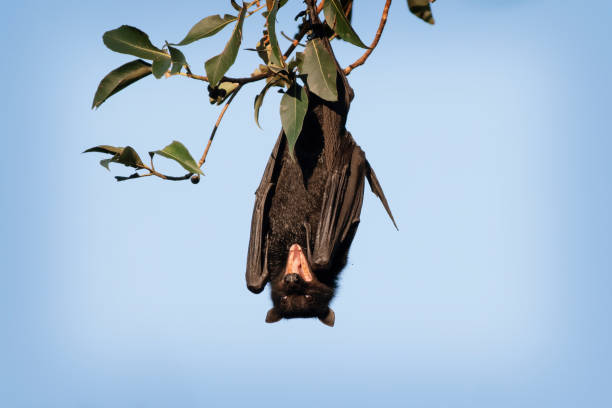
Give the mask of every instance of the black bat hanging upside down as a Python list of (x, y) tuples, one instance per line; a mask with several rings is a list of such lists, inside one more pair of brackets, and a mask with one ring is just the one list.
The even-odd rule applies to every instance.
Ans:
[(286, 139), (282, 131), (272, 152), (257, 190), (252, 220), (246, 275), (248, 290), (259, 294), (270, 281), (273, 306), (267, 314), (266, 322), (273, 323), (285, 318), (316, 317), (329, 326), (334, 326), (335, 315), (329, 304), (334, 294), (339, 274), (346, 264), (349, 249), (359, 224), (366, 177), (373, 192), (378, 196), (392, 220), (394, 220), (381, 187), (364, 153), (345, 128), (346, 118), (353, 93), (342, 70), (337, 66), (338, 102), (328, 102), (309, 92), (309, 105), (302, 130), (295, 147), (295, 157), (290, 156)]

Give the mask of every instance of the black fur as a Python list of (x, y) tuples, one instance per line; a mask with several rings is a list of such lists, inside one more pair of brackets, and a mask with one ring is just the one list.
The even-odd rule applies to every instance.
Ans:
[[(336, 62), (337, 74), (338, 102), (328, 102), (308, 91), (309, 105), (302, 130), (295, 147), (295, 157), (291, 157), (283, 131), (279, 136), (257, 191), (251, 229), (246, 278), (248, 289), (255, 293), (261, 292), (268, 281), (272, 284), (271, 296), (274, 305), (265, 320), (272, 323), (282, 318), (305, 317), (319, 317), (325, 324), (333, 325), (334, 312), (328, 307), (337, 286), (338, 275), (346, 265), (348, 252), (359, 223), (365, 180), (367, 178), (374, 193), (379, 196), (389, 215), (393, 218), (381, 188), (364, 154), (345, 127), (347, 117), (353, 94), (344, 74)], [(297, 243), (307, 255), (307, 261), (315, 278), (307, 283), (298, 275), (287, 278), (284, 273), (290, 247)], [(323, 37), (324, 43), (330, 54), (334, 55), (327, 39)]]

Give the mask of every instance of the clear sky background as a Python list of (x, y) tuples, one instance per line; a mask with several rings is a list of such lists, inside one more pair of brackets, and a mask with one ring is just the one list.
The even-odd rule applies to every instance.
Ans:
[[(436, 27), (428, 26), (409, 14), (404, 0), (393, 1), (388, 26), (370, 61), (349, 76), (356, 95), (347, 125), (375, 168), (401, 230), (395, 231), (375, 197), (367, 191), (360, 227), (335, 301), (336, 327), (331, 330), (315, 320), (294, 320), (268, 325), (263, 322), (270, 303), (267, 291), (257, 297), (246, 290), (244, 273), (254, 192), (279, 130), (278, 94), (270, 93), (261, 112), (263, 131), (254, 125), (252, 105), (260, 84), (247, 86), (230, 109), (218, 133), (199, 186), (150, 178), (117, 184), (111, 176), (130, 174), (123, 166), (112, 167), (112, 175), (98, 165), (99, 156), (80, 153), (97, 144), (132, 145), (144, 156), (178, 138), (199, 158), (220, 108), (209, 106), (205, 84), (184, 78), (145, 79), (110, 99), (97, 111), (90, 110), (93, 93), (104, 75), (131, 58), (105, 49), (101, 34), (126, 23), (147, 31), (156, 45), (180, 40), (202, 16), (232, 11), (229, 1), (114, 1), (26, 1), (7, 3), (0, 14), (4, 53), (0, 107), (4, 153), (1, 161), (0, 406), (5, 407), (297, 407), (607, 407), (612, 406), (612, 319), (611, 67), (612, 6), (610, 2), (441, 0), (435, 4)], [(356, 0), (353, 25), (366, 43), (371, 42), (384, 1)], [(183, 48), (195, 73), (204, 73), (203, 62), (221, 50), (231, 31)], [(230, 75), (248, 76), (259, 60), (245, 50)], [(281, 29), (292, 35), (292, 19), (302, 3), (292, 0), (279, 14)], [(337, 44), (337, 56), (344, 66), (361, 54), (355, 47)], [(254, 16), (245, 23), (246, 39), (259, 35), (263, 20)], [(158, 166), (180, 176), (185, 171), (159, 158)]]

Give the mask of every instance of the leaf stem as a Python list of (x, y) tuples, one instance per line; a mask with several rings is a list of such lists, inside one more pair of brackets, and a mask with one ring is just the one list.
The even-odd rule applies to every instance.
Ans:
[(153, 160), (154, 158), (154, 152), (149, 152), (150, 158), (150, 165), (152, 170), (154, 171), (155, 169)]

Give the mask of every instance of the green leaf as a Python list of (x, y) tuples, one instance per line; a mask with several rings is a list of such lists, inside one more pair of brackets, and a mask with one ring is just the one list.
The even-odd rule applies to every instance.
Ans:
[(292, 157), (294, 157), (294, 148), (301, 131), (308, 107), (308, 98), (306, 90), (295, 82), (282, 97), (280, 105), (280, 114), (283, 129), (289, 144), (289, 151)]
[(278, 10), (278, 5), (279, 0), (274, 0), (272, 9), (270, 11), (267, 17), (267, 26), (270, 44), (269, 61), (272, 65), (277, 67), (284, 68), (285, 66), (283, 55), (278, 43), (278, 39), (275, 31), (276, 17)]
[(104, 44), (110, 49), (116, 52), (133, 55), (143, 59), (154, 60), (161, 58), (170, 58), (167, 54), (153, 45), (150, 40), (147, 34), (134, 27), (124, 25), (116, 29), (106, 32), (103, 36)]
[(112, 71), (102, 79), (95, 94), (92, 105), (92, 109), (98, 107), (103, 103), (111, 96), (137, 81), (151, 74), (152, 70), (151, 65), (139, 59), (123, 65)]
[(304, 59), (304, 53), (298, 52), (296, 52), (294, 58), (289, 62), (288, 66), (288, 70), (289, 72), (293, 72), (296, 68), (300, 71), (302, 70), (302, 67)]
[(308, 43), (305, 49), (300, 73), (307, 75), (307, 81), (309, 90), (325, 100), (333, 102), (338, 101), (338, 95), (336, 83), (337, 75), (336, 67), (333, 58), (326, 49), (321, 39), (315, 38)]
[(212, 36), (220, 31), (229, 24), (239, 19), (238, 17), (226, 14), (222, 17), (218, 15), (209, 16), (201, 20), (194, 25), (182, 41), (177, 44), (172, 45), (183, 46), (204, 38)]
[(255, 98), (254, 105), (254, 109), (255, 121), (258, 127), (261, 129), (261, 126), (259, 122), (259, 113), (261, 106), (262, 106), (265, 95), (269, 89), (273, 86), (277, 85), (279, 81), (271, 81), (266, 84), (262, 90)]
[(430, 0), (407, 0), (410, 11), (415, 15), (426, 22), (430, 24), (434, 24), (435, 23), (431, 9), (430, 4)]
[(162, 156), (175, 161), (181, 165), (184, 169), (191, 173), (198, 174), (203, 174), (195, 161), (185, 146), (181, 143), (177, 141), (173, 141), (170, 145), (166, 146), (164, 149), (151, 152)]
[(113, 155), (120, 154), (123, 150), (125, 148), (111, 146), (109, 145), (100, 145), (86, 150), (82, 153), (96, 152), (109, 154)]
[(362, 48), (368, 48), (368, 46), (363, 43), (349, 22), (344, 14), (344, 10), (338, 0), (326, 0), (323, 8), (327, 22), (331, 27), (343, 40)]
[(170, 53), (172, 62), (172, 67), (171, 74), (176, 74), (180, 72), (183, 66), (188, 66), (185, 56), (180, 50), (169, 45), (168, 44), (168, 49)]
[(269, 64), (268, 51), (269, 46), (264, 45), (264, 38), (263, 38), (257, 42), (255, 50), (256, 51), (258, 55), (263, 61), (266, 65)]
[(109, 164), (112, 162), (112, 159), (104, 159), (99, 162), (101, 166), (102, 166), (108, 170), (109, 172), (110, 170)]
[(127, 145), (120, 154), (116, 155), (112, 158), (112, 161), (123, 164), (130, 167), (139, 168), (143, 167), (143, 164), (139, 156), (135, 150), (131, 147)]
[(215, 87), (216, 86), (235, 61), (237, 56), (242, 39), (242, 28), (246, 12), (246, 5), (244, 5), (239, 15), (238, 20), (231, 37), (221, 54), (218, 55), (206, 61), (205, 66), (210, 86)]
[[(263, 18), (267, 18), (268, 14), (269, 14), (270, 10), (272, 10), (274, 3), (275, 0), (266, 0), (267, 10), (262, 13)], [(278, 9), (282, 8), (288, 1), (289, 0), (280, 0), (278, 4)]]
[(152, 71), (155, 78), (160, 79), (169, 69), (171, 64), (171, 60), (168, 56), (168, 58), (163, 58), (155, 59), (153, 62), (152, 67)]
[(345, 15), (339, 0), (325, 0), (324, 13), (327, 22), (336, 33), (344, 40), (362, 48), (368, 48), (361, 40), (350, 24)]
[(101, 145), (86, 150), (82, 153), (95, 152), (105, 153), (114, 155), (111, 159), (107, 159), (100, 161), (100, 164), (108, 170), (109, 170), (109, 163), (118, 163), (123, 164), (126, 166), (133, 167), (139, 169), (144, 166), (138, 154), (132, 147), (128, 146), (124, 148), (116, 147), (105, 145)]

